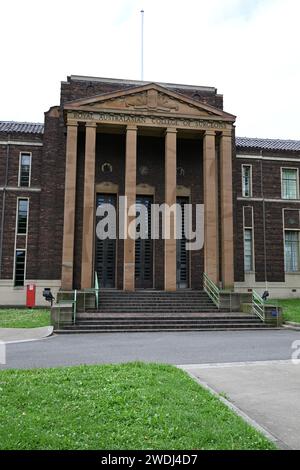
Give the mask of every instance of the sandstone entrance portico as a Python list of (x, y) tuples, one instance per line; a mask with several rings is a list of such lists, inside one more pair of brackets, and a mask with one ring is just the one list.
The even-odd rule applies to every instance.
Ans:
[[(163, 86), (152, 83), (67, 102), (63, 107), (67, 132), (66, 141), (66, 161), (62, 282), (63, 289), (92, 287), (95, 268), (95, 219), (97, 194), (127, 195), (128, 205), (134, 204), (138, 196), (147, 196), (160, 203), (175, 204), (178, 197), (186, 197), (192, 204), (203, 202), (205, 207), (204, 246), (203, 251), (189, 254), (188, 272), (186, 286), (199, 288), (203, 271), (216, 283), (221, 282), (224, 288), (232, 288), (234, 283), (233, 274), (232, 144), (235, 117), (216, 107)], [(172, 291), (177, 289), (176, 242), (174, 233), (169, 240), (154, 240), (147, 256), (152, 258), (151, 287)], [(116, 240), (114, 283), (116, 287), (131, 291), (135, 289), (136, 267), (135, 240)], [(129, 216), (125, 224), (132, 222)]]

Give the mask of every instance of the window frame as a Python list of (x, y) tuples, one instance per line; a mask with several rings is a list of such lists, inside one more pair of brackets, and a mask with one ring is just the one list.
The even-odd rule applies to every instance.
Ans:
[[(247, 198), (251, 198), (253, 195), (253, 186), (252, 169), (252, 165), (250, 164), (245, 164), (242, 164), (242, 170), (241, 174), (242, 180), (242, 197)], [(244, 188), (244, 169), (245, 167), (249, 167), (250, 169), (250, 180), (249, 191), (249, 195), (247, 196), (245, 195)]]
[[(247, 205), (243, 206), (243, 228), (242, 226), (243, 232), (243, 260), (244, 274), (254, 274), (256, 269), (255, 248), (255, 236), (254, 215), (254, 207), (251, 205)], [(252, 247), (251, 245), (252, 253), (252, 270), (250, 271), (246, 271), (245, 266), (245, 230), (251, 230), (252, 232)], [(250, 207), (251, 211), (251, 226), (245, 224), (245, 209)]]
[[(299, 199), (299, 168), (295, 167), (281, 167), (281, 198), (284, 200), (292, 200), (294, 201)], [(284, 185), (283, 180), (284, 182), (283, 174), (284, 176), (284, 170), (292, 170), (296, 171), (296, 176), (297, 174), (296, 181), (296, 197), (294, 198), (288, 198), (284, 196)]]
[[(25, 188), (30, 188), (31, 186), (31, 181), (32, 163), (32, 152), (21, 151), (19, 154), (19, 163), (18, 182), (18, 187)], [(21, 180), (22, 162), (22, 156), (24, 155), (29, 156), (30, 160), (29, 169), (29, 173), (28, 186), (21, 186)]]
[[(299, 274), (300, 270), (300, 229), (286, 229), (285, 227), (284, 232), (284, 268), (285, 274)], [(287, 266), (286, 247), (286, 233), (288, 232), (297, 232), (298, 234), (298, 269), (294, 271), (288, 270), (287, 271)]]
[[(13, 276), (14, 288), (17, 289), (21, 289), (25, 287), (26, 276), (27, 264), (27, 249), (21, 248), (20, 249), (16, 248), (15, 247), (14, 260), (14, 269)], [(17, 256), (17, 252), (24, 252), (24, 273), (23, 284), (21, 285), (16, 285), (16, 266)]]
[[(29, 211), (30, 199), (27, 197), (17, 197), (16, 217), (16, 229), (15, 231), (16, 237), (19, 236), (23, 236), (27, 237), (28, 236), (29, 220)], [(19, 233), (19, 201), (21, 200), (27, 200), (27, 213), (26, 228), (26, 232), (24, 233)]]
[[(244, 272), (245, 274), (249, 274), (255, 272), (254, 265), (254, 232), (253, 228), (250, 228), (246, 227), (245, 226), (243, 235), (244, 241)], [(250, 270), (246, 269), (246, 262), (245, 264), (246, 252), (245, 248), (246, 246), (246, 239), (245, 235), (246, 231), (252, 232), (251, 233), (251, 268)]]

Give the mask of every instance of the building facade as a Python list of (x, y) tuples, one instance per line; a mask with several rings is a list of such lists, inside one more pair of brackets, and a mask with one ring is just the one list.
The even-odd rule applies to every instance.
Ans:
[[(0, 305), (19, 305), (25, 302), (25, 286), (30, 283), (37, 284), (37, 304), (45, 305), (41, 294), (44, 287), (50, 287), (52, 291), (89, 288), (93, 286), (96, 272), (102, 288), (126, 290), (149, 289), (173, 291), (179, 289), (202, 289), (203, 273), (223, 288), (243, 292), (253, 289), (260, 291), (267, 287), (274, 297), (300, 296), (300, 201), (299, 190), (300, 142), (235, 137), (235, 116), (223, 111), (223, 98), (215, 88), (72, 76), (61, 84), (61, 103), (46, 112), (44, 124), (0, 122)], [(128, 206), (135, 203), (150, 208), (154, 204), (204, 204), (204, 247), (197, 250), (187, 251), (184, 239), (176, 240), (174, 234), (168, 238), (135, 240), (118, 236), (114, 239), (100, 240), (96, 237), (97, 207), (107, 203), (112, 204), (123, 218), (120, 196), (126, 196)], [(124, 221), (127, 229), (134, 217), (129, 215)]]

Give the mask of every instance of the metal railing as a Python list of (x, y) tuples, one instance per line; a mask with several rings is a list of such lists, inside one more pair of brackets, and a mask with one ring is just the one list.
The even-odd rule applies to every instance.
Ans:
[(99, 307), (99, 292), (100, 288), (98, 278), (97, 272), (95, 272), (95, 290), (96, 304), (98, 310)]
[(63, 294), (64, 296), (66, 295), (71, 297), (69, 298), (65, 298), (61, 299), (56, 303), (60, 305), (67, 304), (71, 304), (72, 306), (72, 321), (75, 325), (76, 320), (77, 306), (77, 298), (78, 290), (75, 289), (74, 291), (59, 291), (59, 294)]
[(208, 277), (206, 273), (203, 273), (203, 286), (204, 290), (217, 307), (220, 308), (220, 290), (214, 282)]
[(262, 298), (261, 298), (259, 294), (253, 290), (252, 293), (252, 313), (257, 316), (264, 322), (265, 322), (265, 313), (264, 302)]
[(80, 293), (82, 292), (84, 295), (84, 305), (83, 303), (84, 311), (86, 308), (86, 294), (94, 294), (95, 296), (95, 305), (98, 310), (99, 306), (99, 289), (100, 291), (99, 285), (97, 273), (95, 271), (94, 284), (95, 284), (94, 288), (88, 288), (84, 289), (84, 291), (79, 291)]
[[(74, 325), (76, 322), (77, 309), (82, 306), (84, 311), (86, 310), (86, 296), (90, 294), (95, 294), (95, 305), (98, 310), (99, 306), (99, 291), (100, 291), (97, 273), (95, 271), (95, 279), (94, 277), (95, 287), (93, 288), (89, 288), (82, 290), (78, 290), (76, 289), (72, 291), (59, 291), (59, 294), (65, 297), (57, 302), (57, 303), (62, 305), (67, 304), (72, 304), (72, 321)], [(79, 300), (83, 295), (83, 305)], [(79, 303), (79, 307), (78, 306)]]

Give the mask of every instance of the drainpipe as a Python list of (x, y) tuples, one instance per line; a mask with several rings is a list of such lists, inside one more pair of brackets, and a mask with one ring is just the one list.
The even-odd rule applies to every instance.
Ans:
[(2, 207), (1, 219), (0, 240), (0, 280), (2, 277), (2, 266), (3, 246), (4, 230), (5, 208), (6, 196), (8, 180), (8, 170), (9, 164), (10, 148), (10, 144), (9, 144), (11, 136), (8, 134), (7, 142), (6, 155), (6, 164), (5, 177), (3, 190)]

